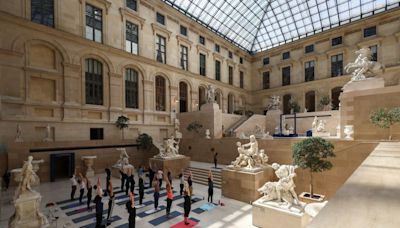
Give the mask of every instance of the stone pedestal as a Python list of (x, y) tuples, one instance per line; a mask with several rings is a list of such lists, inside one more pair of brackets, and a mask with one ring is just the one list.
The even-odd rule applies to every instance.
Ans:
[(211, 138), (221, 138), (222, 136), (222, 113), (217, 103), (209, 103), (202, 105), (200, 109), (200, 112), (204, 117), (201, 122), (203, 126), (203, 129), (209, 129)]
[(120, 172), (121, 168), (116, 166), (112, 166), (111, 169), (111, 175), (115, 178), (116, 178), (120, 179), (121, 177)]
[(263, 186), (266, 182), (270, 181), (274, 181), (276, 179), (273, 168), (269, 166), (258, 172), (253, 172), (253, 173), (241, 171), (226, 169), (222, 169), (222, 196), (238, 200), (246, 203), (250, 203), (256, 200), (262, 195), (256, 190)]
[(314, 137), (330, 137), (331, 136), (330, 132), (313, 132), (312, 135)]
[(92, 169), (94, 163), (94, 159), (98, 158), (96, 157), (98, 156), (82, 156), (82, 159), (86, 167), (86, 175), (84, 176), (89, 177), (94, 177), (94, 172), (93, 167)]
[(266, 115), (266, 119), (265, 124), (266, 122), (266, 126), (265, 128), (267, 132), (270, 132), (270, 134), (273, 134), (275, 131), (276, 126), (279, 126), (280, 122), (280, 116), (282, 113), (282, 111), (280, 110), (269, 110)]
[(181, 172), (182, 168), (184, 170), (190, 166), (190, 157), (189, 157), (182, 155), (181, 156), (174, 158), (165, 159), (161, 158), (151, 158), (150, 157), (149, 162), (153, 168), (153, 170), (156, 166), (158, 170), (159, 169), (163, 170), (164, 174), (166, 175), (168, 171), (170, 171), (173, 177), (177, 177)]
[(261, 199), (253, 202), (252, 213), (252, 217), (253, 221), (252, 224), (257, 227), (266, 228), (299, 228), (303, 227), (303, 217), (304, 213), (303, 212), (286, 209), (281, 208), (262, 203)]
[(28, 228), (39, 228), (48, 227), (48, 222), (45, 216), (39, 211), (41, 199), (41, 195), (37, 192), (33, 191), (28, 191), (18, 196), (14, 203), (15, 207), (15, 211), (14, 215), (10, 218), (9, 223), (9, 228), (17, 228), (21, 227)]

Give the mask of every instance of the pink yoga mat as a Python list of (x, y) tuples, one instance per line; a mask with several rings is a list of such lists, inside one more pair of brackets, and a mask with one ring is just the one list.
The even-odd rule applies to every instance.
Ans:
[(185, 223), (183, 221), (176, 224), (170, 227), (173, 228), (182, 228), (193, 227), (197, 225), (199, 223), (192, 220), (188, 219), (189, 224), (187, 225), (185, 225)]

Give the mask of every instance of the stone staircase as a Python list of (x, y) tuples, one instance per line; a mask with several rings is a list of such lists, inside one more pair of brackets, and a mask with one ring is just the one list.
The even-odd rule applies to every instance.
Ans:
[(235, 137), (235, 130), (239, 127), (251, 117), (244, 115), (243, 115), (238, 121), (231, 126), (229, 128), (225, 129), (224, 133), (225, 137)]
[[(207, 169), (200, 168), (194, 167), (190, 167), (186, 169), (184, 173), (185, 177), (185, 180), (188, 176), (190, 171), (192, 172), (192, 179), (194, 183), (200, 184), (208, 186), (208, 176), (209, 170)], [(221, 169), (212, 169), (213, 178), (214, 182), (214, 188), (216, 188), (221, 189), (222, 177), (221, 173)]]

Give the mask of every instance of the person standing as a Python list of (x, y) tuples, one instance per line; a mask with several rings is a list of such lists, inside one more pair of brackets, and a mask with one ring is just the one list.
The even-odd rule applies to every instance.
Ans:
[(192, 184), (193, 186), (192, 177), (192, 173), (190, 170), (189, 175), (187, 180), (188, 184), (188, 188), (190, 192), (190, 198), (193, 194), (193, 188)]
[(135, 182), (134, 177), (133, 168), (131, 168), (131, 173), (130, 171), (131, 175), (129, 176), (130, 186), (130, 192), (134, 193)]
[(144, 182), (142, 176), (139, 176), (139, 204), (141, 205), (143, 204), (144, 190)]
[(124, 170), (125, 176), (126, 174), (125, 186), (126, 190), (125, 188), (125, 193), (127, 196), (130, 189), (130, 180), (129, 178), (131, 175), (130, 171), (131, 169), (127, 167), (125, 167)]
[(209, 170), (208, 183), (208, 202), (213, 203), (213, 176), (211, 170)]
[(6, 191), (9, 187), (11, 174), (8, 170), (6, 170), (3, 176), (3, 182), (4, 180)]
[(173, 199), (173, 193), (171, 184), (167, 179), (166, 181), (166, 185), (167, 199), (166, 216), (169, 218), (171, 208)]
[(83, 204), (82, 200), (83, 198), (85, 186), (85, 181), (84, 183), (83, 178), (82, 175), (80, 179), (78, 179), (79, 188), (80, 188), (79, 203), (82, 204)]
[(135, 228), (136, 211), (134, 199), (134, 195), (131, 191), (129, 194), (129, 198), (130, 200), (126, 203), (126, 207), (129, 215), (128, 222), (129, 220), (129, 228)]
[(106, 175), (106, 186), (105, 191), (106, 189), (104, 196), (107, 196), (110, 192), (109, 188), (111, 176), (111, 170), (108, 168), (105, 169)]
[(109, 188), (109, 193), (108, 210), (107, 221), (110, 221), (110, 217), (112, 217), (113, 210), (115, 203), (115, 196), (113, 192), (113, 189), (112, 184), (110, 181)]
[(172, 189), (173, 189), (172, 184), (172, 174), (170, 170), (168, 170), (167, 175), (168, 180)]
[(157, 182), (157, 177), (155, 177), (153, 182), (154, 194), (153, 193), (154, 199), (154, 206), (156, 212), (158, 210), (159, 198), (159, 194), (160, 188), (158, 180)]
[(180, 182), (180, 194), (182, 197), (184, 185), (184, 175), (183, 170), (182, 170), (179, 176)]
[(157, 177), (159, 182), (159, 186), (161, 189), (162, 185), (163, 175), (163, 172), (160, 168), (157, 172)]
[(217, 160), (218, 152), (215, 152), (214, 157), (214, 161), (215, 169), (217, 169)]
[(186, 182), (183, 184), (185, 185), (184, 188), (184, 221), (185, 225), (189, 225), (188, 219), (191, 208), (191, 197), (189, 188), (189, 184)]
[(89, 179), (86, 176), (86, 180), (87, 196), (87, 209), (90, 210), (91, 210), (90, 204), (92, 199), (92, 186)]
[(138, 169), (138, 176), (143, 176), (144, 174), (144, 170), (142, 165), (140, 165)]
[(121, 180), (121, 187), (120, 187), (122, 191), (124, 191), (124, 187), (126, 178), (126, 175), (123, 171), (123, 169), (118, 172), (120, 172)]
[(150, 164), (149, 169), (149, 188), (151, 188), (153, 186), (152, 183), (154, 179), (155, 173), (155, 172), (152, 168)]
[(103, 192), (101, 188), (100, 181), (99, 177), (98, 180), (96, 187), (96, 193), (97, 193), (94, 199), (95, 207), (96, 213), (95, 211), (96, 217), (96, 228), (100, 228), (102, 224), (103, 206), (102, 200)]
[(77, 187), (78, 184), (76, 178), (74, 174), (70, 179), (72, 187), (71, 189), (71, 193), (70, 196), (71, 200), (74, 200), (75, 198), (75, 194)]

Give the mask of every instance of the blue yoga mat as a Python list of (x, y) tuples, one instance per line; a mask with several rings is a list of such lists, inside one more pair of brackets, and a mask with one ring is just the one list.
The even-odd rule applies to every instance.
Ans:
[(149, 221), (149, 223), (155, 226), (157, 226), (165, 222), (181, 215), (181, 213), (177, 211), (174, 211), (170, 213), (169, 217), (168, 217), (165, 215), (163, 215), (155, 219)]
[[(107, 220), (103, 218), (102, 225), (105, 225), (103, 226), (107, 227), (107, 223), (111, 223), (117, 221), (121, 219), (121, 217), (117, 216), (112, 216), (108, 222)], [(84, 226), (79, 227), (81, 228), (92, 228), (96, 226), (96, 223), (92, 223)]]
[[(66, 212), (67, 217), (68, 216), (71, 216), (77, 214), (89, 211), (87, 208), (87, 205), (86, 205), (83, 207), (72, 211)], [(92, 205), (91, 207), (93, 210), (95, 206)]]
[[(73, 219), (71, 220), (75, 223), (80, 223), (80, 222), (94, 218), (95, 218), (96, 214), (95, 216), (95, 213), (90, 213), (92, 214), (88, 214), (84, 216)], [(107, 214), (108, 210), (108, 209), (104, 210), (103, 209), (103, 214)]]
[(82, 204), (78, 202), (70, 204), (60, 207), (62, 210), (70, 209), (72, 208), (81, 206), (86, 205), (86, 200), (81, 202), (83, 203)]
[(205, 203), (207, 204), (203, 204), (203, 205), (199, 207), (202, 209), (206, 211), (210, 211), (215, 208), (217, 207), (213, 204), (211, 203)]
[[(146, 201), (142, 203), (146, 206), (150, 205), (154, 203), (154, 201), (150, 200), (151, 201)], [(122, 206), (120, 205), (124, 205), (130, 200), (123, 200), (125, 201), (117, 202), (117, 205)], [(135, 202), (138, 202), (139, 200), (140, 199), (136, 199), (135, 197)]]
[(192, 217), (189, 217), (189, 219), (198, 223), (201, 221), (197, 219)]
[(197, 209), (194, 209), (191, 211), (197, 214), (200, 214), (206, 211), (200, 208), (195, 208)]
[(159, 205), (159, 210), (156, 211), (150, 214), (147, 214), (146, 211), (138, 213), (137, 216), (141, 218), (143, 218), (152, 214), (154, 214), (164, 210), (166, 207), (167, 206), (162, 205), (160, 207)]
[(127, 223), (120, 225), (114, 228), (129, 228), (129, 224)]

